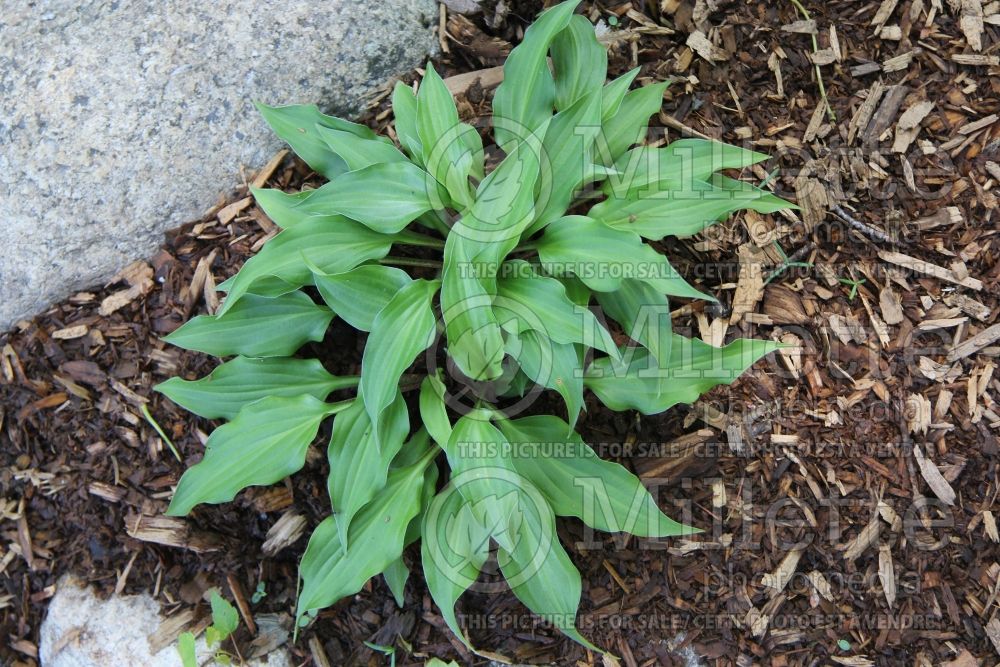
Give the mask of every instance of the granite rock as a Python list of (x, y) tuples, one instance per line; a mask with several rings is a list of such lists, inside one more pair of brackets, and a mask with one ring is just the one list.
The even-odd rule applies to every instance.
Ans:
[[(163, 620), (158, 603), (150, 595), (113, 596), (105, 600), (98, 598), (94, 591), (73, 576), (65, 576), (58, 582), (56, 592), (49, 604), (46, 617), (40, 629), (39, 657), (43, 667), (91, 667), (121, 665), (149, 667), (181, 667), (182, 663), (175, 642), (152, 654), (148, 637), (157, 630)], [(294, 663), (286, 650), (278, 649), (263, 657), (249, 660), (245, 664), (249, 667), (290, 667)], [(217, 667), (211, 658), (215, 652), (208, 648), (202, 635), (196, 641), (196, 654), (201, 665)]]
[(7, 3), (0, 19), (0, 211), (5, 243), (0, 255), (0, 331), (76, 289), (101, 283), (130, 261), (153, 253), (164, 231), (195, 218), (240, 181), (240, 169), (260, 168), (281, 146), (252, 106), (255, 99), (268, 104), (314, 103), (338, 116), (358, 113), (368, 97), (394, 75), (420, 65), (436, 46), (437, 5), (434, 0), (349, 0), (268, 2), (261, 0), (197, 2), (50, 0), (44, 3)]

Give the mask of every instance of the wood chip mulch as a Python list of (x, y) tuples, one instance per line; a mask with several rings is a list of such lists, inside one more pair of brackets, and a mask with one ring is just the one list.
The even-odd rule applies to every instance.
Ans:
[[(997, 191), (1000, 180), (1000, 3), (974, 0), (805, 1), (809, 21), (785, 2), (635, 1), (584, 4), (584, 12), (608, 26), (612, 76), (641, 65), (640, 81), (674, 79), (649, 141), (704, 135), (771, 153), (773, 160), (740, 175), (799, 203), (801, 210), (776, 216), (743, 213), (695, 238), (669, 242), (669, 254), (688, 278), (721, 297), (722, 308), (678, 304), (674, 326), (716, 344), (741, 336), (771, 337), (797, 346), (759, 364), (738, 383), (655, 418), (609, 413), (590, 397), (581, 431), (605, 456), (619, 460), (653, 484), (666, 511), (706, 530), (690, 540), (650, 541), (591, 533), (576, 521), (562, 521), (559, 531), (585, 581), (579, 624), (585, 636), (614, 653), (619, 662), (586, 651), (533, 619), (509, 592), (468, 594), (459, 605), (475, 643), (517, 662), (640, 666), (686, 664), (689, 654), (716, 665), (980, 665), (1000, 662), (1000, 537), (997, 526), (1000, 332)], [(0, 664), (36, 666), (39, 626), (59, 576), (72, 571), (109, 592), (151, 591), (173, 616), (153, 640), (165, 646), (184, 628), (205, 626), (204, 590), (219, 585), (245, 617), (235, 641), (243, 656), (265, 651), (291, 623), (297, 562), (309, 531), (327, 512), (323, 449), (313, 447), (305, 471), (275, 487), (244, 492), (233, 504), (197, 509), (189, 520), (161, 517), (182, 469), (154, 425), (154, 419), (188, 464), (198, 459), (212, 424), (190, 416), (150, 389), (169, 376), (202, 377), (213, 361), (169, 347), (159, 340), (190, 316), (218, 306), (214, 289), (277, 231), (243, 188), (218, 202), (201, 220), (171, 232), (158, 255), (125, 268), (113, 282), (74, 295), (0, 337)], [(364, 642), (397, 646), (397, 664), (422, 664), (430, 655), (485, 665), (450, 636), (416, 573), (400, 610), (380, 579), (327, 612), (291, 647), (300, 665), (388, 664)], [(488, 110), (491, 78), (540, 2), (487, 3), (485, 14), (470, 18), (444, 14), (442, 69), (450, 76), (487, 69), (478, 84), (459, 79), (461, 113), (467, 120)], [(364, 340), (336, 325), (320, 348), (331, 371), (357, 373)], [(317, 182), (302, 165), (281, 154), (257, 179), (294, 190)], [(392, 121), (385, 98), (374, 100), (366, 122), (383, 130)], [(816, 75), (821, 74), (831, 110), (824, 105)]]

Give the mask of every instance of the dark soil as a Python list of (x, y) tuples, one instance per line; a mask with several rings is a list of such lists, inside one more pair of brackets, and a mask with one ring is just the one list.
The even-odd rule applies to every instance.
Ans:
[[(688, 279), (721, 298), (722, 309), (687, 308), (676, 314), (675, 328), (700, 337), (717, 318), (728, 319), (741, 278), (738, 251), (749, 252), (770, 273), (785, 254), (812, 266), (790, 268), (766, 285), (762, 299), (726, 329), (726, 340), (743, 336), (781, 339), (801, 345), (800, 357), (762, 361), (733, 386), (716, 390), (695, 405), (650, 418), (607, 411), (590, 395), (578, 429), (603, 454), (635, 470), (654, 486), (665, 512), (706, 530), (691, 540), (650, 541), (591, 533), (577, 521), (561, 521), (559, 534), (584, 578), (579, 624), (584, 635), (631, 665), (682, 665), (687, 647), (711, 664), (992, 664), (998, 661), (1000, 556), (994, 516), (998, 483), (996, 346), (950, 361), (951, 346), (996, 323), (1000, 273), (995, 184), (987, 163), (1000, 160), (1000, 124), (967, 125), (1000, 110), (998, 67), (955, 63), (952, 54), (971, 53), (953, 11), (941, 11), (928, 23), (929, 2), (903, 0), (884, 24), (901, 26), (901, 41), (871, 36), (878, 2), (805, 2), (818, 26), (819, 49), (830, 48), (830, 26), (835, 26), (842, 59), (820, 68), (837, 121), (819, 117), (805, 136), (820, 99), (808, 35), (780, 29), (798, 19), (791, 3), (717, 1), (706, 21), (686, 2), (585, 3), (585, 11), (630, 32), (611, 48), (611, 75), (642, 65), (641, 81), (675, 79), (650, 139), (684, 137), (678, 126), (773, 154), (756, 179), (777, 170), (773, 188), (805, 209), (792, 218), (740, 214), (701, 237), (666, 243), (668, 254)], [(202, 293), (189, 290), (198, 262), (209, 256), (216, 284), (239, 269), (269, 228), (251, 203), (225, 225), (213, 213), (170, 234), (151, 264), (155, 279), (110, 316), (98, 314), (104, 298), (127, 287), (116, 283), (76, 295), (0, 336), (0, 582), (0, 664), (35, 666), (39, 627), (57, 578), (70, 571), (108, 591), (154, 591), (170, 610), (199, 606), (207, 586), (247, 598), (262, 582), (267, 593), (252, 612), (292, 613), (303, 538), (269, 558), (260, 553), (268, 529), (288, 510), (306, 517), (307, 532), (327, 514), (324, 455), (315, 446), (303, 471), (274, 488), (245, 491), (232, 504), (197, 507), (179, 541), (209, 551), (167, 546), (130, 537), (139, 519), (161, 514), (183, 469), (141, 413), (143, 401), (189, 464), (199, 458), (212, 423), (193, 417), (151, 390), (169, 376), (201, 377), (215, 361), (169, 347), (159, 339), (205, 307)], [(449, 635), (419, 576), (419, 550), (410, 549), (406, 607), (399, 610), (381, 579), (321, 615), (292, 648), (302, 665), (314, 664), (320, 648), (332, 665), (389, 663), (362, 642), (397, 646), (397, 664), (420, 664), (431, 656), (484, 665)], [(534, 620), (509, 592), (471, 593), (459, 604), (474, 643), (517, 662), (592, 665), (603, 660)], [(504, 18), (492, 11), (448, 29), (463, 36), (439, 62), (448, 75), (497, 65), (542, 3), (518, 1)], [(338, 323), (316, 350), (333, 373), (358, 373), (364, 339)], [(907, 154), (915, 175), (891, 148), (899, 114), (922, 99), (935, 103)], [(899, 268), (883, 252), (896, 251), (982, 282), (980, 290)], [(687, 35), (701, 26), (729, 58), (714, 64), (686, 53)], [(268, 184), (294, 190), (317, 180), (303, 166), (286, 158)], [(878, 79), (892, 88), (855, 132), (850, 124)], [(466, 119), (487, 113), (490, 93), (474, 86), (459, 102)], [(886, 317), (886, 289), (901, 298), (901, 316), (880, 339), (875, 326)], [(939, 501), (940, 483), (913, 455), (916, 447), (958, 495), (951, 506)], [(865, 73), (867, 66), (914, 50), (913, 60), (896, 71)], [(819, 192), (862, 224), (853, 226), (808, 200)], [(392, 122), (384, 98), (365, 117), (374, 128)], [(997, 54), (998, 27), (985, 25), (982, 54)], [(913, 429), (922, 399), (936, 407), (925, 430)], [(957, 211), (940, 226), (924, 220), (950, 207)], [(252, 636), (242, 625), (235, 642), (245, 654)], [(68, 327), (84, 327), (79, 338), (53, 335)], [(783, 96), (768, 61), (780, 63)], [(218, 206), (247, 196), (244, 187)]]

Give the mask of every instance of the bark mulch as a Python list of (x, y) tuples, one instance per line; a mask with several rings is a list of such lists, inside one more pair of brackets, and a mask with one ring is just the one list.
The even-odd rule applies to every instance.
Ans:
[[(584, 577), (579, 623), (583, 634), (630, 666), (683, 664), (693, 650), (706, 664), (978, 665), (1000, 661), (1000, 537), (997, 530), (1000, 323), (997, 316), (1000, 275), (996, 185), (1000, 182), (1000, 78), (997, 1), (935, 0), (804, 2), (810, 21), (785, 2), (637, 1), (584, 4), (584, 12), (610, 26), (612, 76), (639, 64), (641, 81), (674, 79), (649, 141), (704, 135), (771, 153), (771, 161), (741, 175), (798, 202), (802, 209), (783, 216), (742, 213), (696, 238), (664, 244), (681, 272), (721, 298), (721, 307), (677, 303), (674, 326), (716, 344), (750, 334), (797, 345), (759, 364), (736, 384), (654, 418), (610, 413), (589, 396), (581, 432), (603, 455), (620, 461), (651, 482), (666, 512), (706, 530), (695, 538), (653, 541), (590, 533), (578, 522), (562, 521), (559, 533)], [(183, 626), (198, 626), (208, 614), (202, 594), (217, 585), (260, 625), (256, 641), (244, 623), (235, 639), (243, 656), (267, 647), (269, 626), (289, 626), (297, 566), (309, 530), (326, 514), (324, 455), (315, 446), (302, 473), (272, 488), (248, 490), (228, 505), (198, 508), (188, 521), (161, 517), (183, 468), (151, 423), (155, 418), (188, 465), (199, 458), (212, 424), (189, 416), (150, 387), (176, 373), (192, 379), (210, 372), (213, 360), (168, 347), (159, 338), (217, 303), (212, 288), (231, 274), (277, 230), (242, 188), (217, 204), (203, 219), (172, 232), (155, 258), (129, 266), (113, 283), (76, 294), (0, 337), (0, 663), (35, 666), (40, 622), (59, 576), (72, 571), (108, 592), (152, 591)], [(449, 636), (417, 573), (399, 610), (381, 579), (321, 615), (292, 648), (301, 665), (388, 664), (362, 642), (396, 646), (398, 664), (420, 664), (430, 656), (485, 664)], [(616, 664), (574, 644), (531, 617), (508, 590), (465, 595), (459, 606), (475, 643), (513, 661), (561, 664)], [(447, 15), (441, 68), (450, 76), (498, 66), (541, 3), (492, 3), (476, 18)], [(319, 349), (332, 372), (358, 373), (364, 339), (336, 325)], [(280, 155), (258, 179), (294, 190), (317, 182), (302, 165)], [(479, 83), (457, 85), (465, 119), (483, 115), (491, 94), (488, 71)], [(391, 121), (386, 98), (374, 100), (366, 122), (384, 129)], [(820, 72), (831, 109), (824, 106), (816, 74)], [(419, 573), (418, 551), (407, 554)]]

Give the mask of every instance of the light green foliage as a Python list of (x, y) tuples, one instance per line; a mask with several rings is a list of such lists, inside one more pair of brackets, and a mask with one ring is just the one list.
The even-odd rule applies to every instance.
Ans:
[[(275, 483), (300, 468), (324, 421), (335, 415), (328, 444), (330, 515), (315, 528), (301, 563), (297, 627), (381, 574), (401, 605), (410, 571), (404, 549), (419, 540), (424, 578), (447, 624), (467, 645), (454, 605), (474, 583), (492, 547), (511, 590), (527, 607), (585, 646), (574, 624), (582, 581), (554, 530), (557, 515), (576, 517), (595, 529), (657, 539), (695, 531), (665, 516), (639, 480), (620, 465), (602, 460), (575, 430), (589, 391), (609, 409), (655, 414), (733, 380), (777, 345), (768, 341), (736, 340), (719, 349), (671, 330), (671, 297), (715, 300), (686, 282), (653, 242), (692, 235), (744, 208), (769, 213), (792, 205), (733, 175), (767, 156), (716, 142), (688, 138), (655, 148), (643, 146), (650, 120), (660, 113), (666, 82), (631, 89), (638, 69), (607, 82), (607, 55), (586, 17), (573, 14), (579, 0), (569, 0), (544, 11), (509, 57), (493, 103), (493, 139), (463, 121), (445, 84), (429, 64), (418, 91), (398, 83), (392, 97), (397, 145), (362, 126), (323, 115), (313, 106), (259, 107), (268, 123), (328, 184), (300, 194), (254, 189), (255, 199), (282, 230), (219, 289), (229, 292), (218, 314), (198, 316), (166, 338), (175, 345), (230, 359), (201, 380), (168, 379), (157, 389), (182, 406), (206, 418), (228, 420), (211, 435), (203, 458), (182, 476), (168, 512), (182, 516), (200, 503), (228, 502), (245, 486)], [(321, 365), (321, 344), (334, 317), (367, 334), (359, 378), (334, 376)], [(545, 389), (558, 392), (566, 413), (517, 418), (518, 407)], [(346, 401), (330, 402), (331, 393), (356, 389)]]
[[(239, 616), (236, 608), (222, 597), (216, 588), (210, 591), (210, 602), (212, 614), (212, 623), (205, 631), (205, 638), (207, 646), (213, 650), (218, 649), (222, 642), (226, 641), (237, 628), (239, 623)], [(178, 639), (177, 649), (181, 659), (183, 667), (198, 667), (198, 663), (195, 648), (195, 636), (190, 632), (183, 632)], [(222, 664), (231, 664), (230, 656), (219, 649), (214, 657), (215, 662)]]

